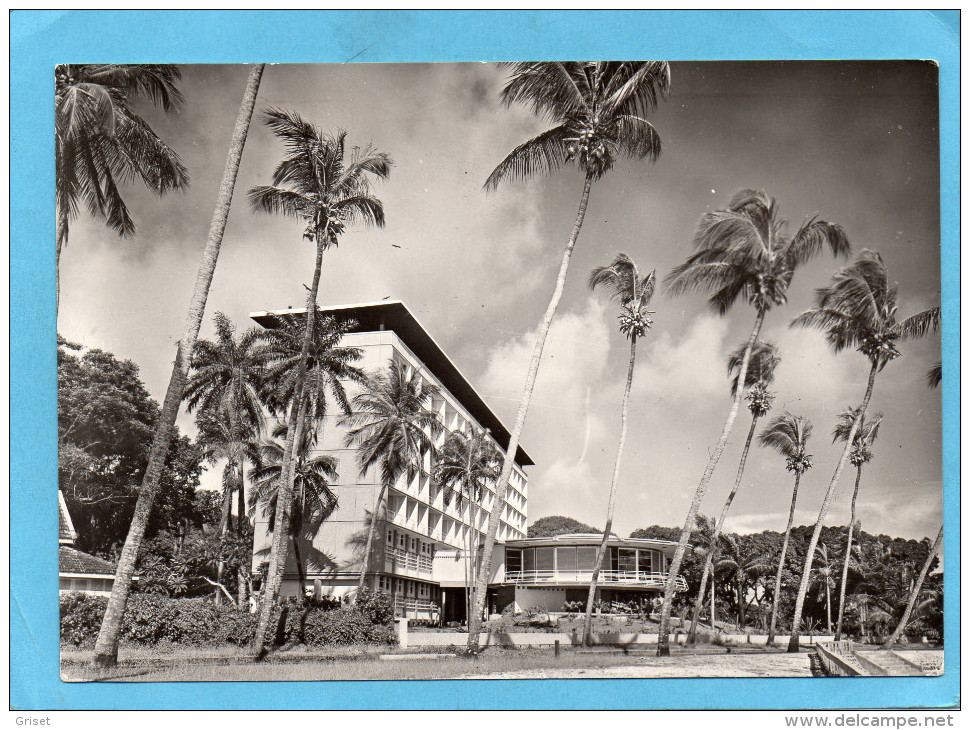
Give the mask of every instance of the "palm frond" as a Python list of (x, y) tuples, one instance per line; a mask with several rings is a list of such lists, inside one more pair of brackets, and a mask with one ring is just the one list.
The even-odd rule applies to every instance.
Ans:
[(523, 180), (539, 174), (552, 172), (564, 164), (568, 158), (566, 135), (568, 131), (565, 126), (560, 125), (542, 133), (515, 148), (490, 174), (483, 187), (488, 191), (495, 190), (504, 179)]

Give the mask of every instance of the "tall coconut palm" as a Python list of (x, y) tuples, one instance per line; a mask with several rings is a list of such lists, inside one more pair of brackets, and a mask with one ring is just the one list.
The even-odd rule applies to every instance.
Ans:
[(816, 291), (816, 307), (805, 312), (793, 321), (792, 326), (814, 327), (826, 331), (826, 339), (836, 353), (852, 346), (869, 360), (870, 367), (865, 396), (856, 411), (858, 415), (847, 435), (844, 448), (825, 494), (807, 551), (796, 601), (788, 652), (798, 652), (800, 626), (805, 596), (807, 592), (816, 548), (824, 521), (843, 470), (871, 399), (876, 376), (886, 365), (901, 355), (896, 343), (903, 340), (917, 338), (939, 329), (939, 307), (923, 311), (901, 321), (897, 320), (897, 288), (890, 278), (880, 253), (866, 249), (862, 251), (853, 263), (837, 272), (828, 286)]
[[(729, 510), (739, 490), (752, 440), (758, 423), (769, 411), (774, 398), (768, 387), (774, 379), (774, 373), (781, 360), (774, 345), (760, 340), (752, 348), (748, 370), (745, 380), (745, 386), (748, 390), (747, 397), (749, 410), (752, 416), (751, 423), (742, 452), (734, 484), (723, 506), (715, 527), (715, 541), (720, 534)], [(707, 580), (713, 566), (710, 555), (704, 566), (688, 635), (688, 643), (695, 643), (697, 626), (705, 592)], [(739, 385), (739, 369), (748, 345), (743, 344), (730, 355), (728, 361), (728, 373), (733, 375), (731, 390), (732, 397), (736, 396)]]
[(813, 466), (812, 455), (807, 452), (807, 445), (813, 429), (812, 422), (803, 417), (793, 415), (787, 411), (772, 420), (759, 436), (759, 440), (762, 445), (776, 450), (786, 459), (786, 470), (793, 473), (795, 478), (788, 520), (783, 539), (775, 580), (772, 606), (767, 643), (771, 646), (774, 642), (782, 585), (782, 578), (795, 512), (800, 479), (803, 474)]
[(433, 478), (444, 492), (443, 499), (446, 506), (454, 499), (459, 511), (464, 511), (464, 523), (468, 526), (465, 550), (465, 585), (466, 617), (470, 611), (470, 587), (477, 573), (473, 555), (477, 555), (479, 541), (476, 537), (472, 547), (472, 506), (481, 504), (487, 488), (499, 477), (501, 458), (500, 453), (486, 431), (467, 434), (460, 431), (452, 431), (438, 451), (432, 474)]
[(140, 178), (148, 188), (159, 195), (188, 186), (189, 176), (177, 153), (162, 141), (133, 107), (139, 98), (144, 98), (166, 112), (177, 112), (184, 99), (176, 84), (181, 77), (178, 67), (172, 65), (68, 64), (55, 67), (55, 143), (56, 259), (58, 267), (62, 249), (68, 238), (70, 223), (83, 203), (93, 217), (104, 219), (108, 227), (122, 236), (131, 236), (136, 228), (118, 186)]
[(500, 518), (546, 339), (562, 295), (571, 257), (583, 224), (592, 184), (611, 170), (618, 156), (623, 155), (638, 160), (656, 160), (662, 150), (659, 135), (645, 117), (670, 90), (669, 64), (657, 61), (640, 62), (539, 62), (510, 64), (511, 75), (502, 92), (505, 104), (524, 103), (538, 116), (548, 119), (555, 125), (517, 147), (494, 169), (485, 184), (486, 189), (493, 189), (506, 179), (526, 179), (540, 173), (552, 172), (570, 162), (577, 164), (585, 178), (575, 221), (563, 253), (553, 294), (540, 323), (517, 414), (496, 488), (495, 507), (490, 513), (479, 578), (476, 582), (474, 607), (469, 622), (468, 652), (477, 653), (488, 580)]
[[(301, 541), (309, 548), (325, 520), (329, 518), (339, 506), (337, 496), (330, 487), (337, 478), (337, 459), (331, 455), (321, 454), (310, 457), (317, 445), (318, 433), (316, 427), (305, 430), (297, 451), (294, 486), (287, 534), (293, 547), (299, 580), (301, 600), (305, 595), (306, 581), (305, 556), (301, 555), (300, 546)], [(261, 508), (268, 521), (271, 532), (275, 527), (275, 519), (279, 506), (282, 469), (285, 446), (279, 439), (285, 438), (287, 427), (286, 422), (279, 422), (273, 430), (273, 439), (264, 441), (258, 450), (258, 460), (250, 474), (254, 484), (249, 505), (250, 518), (254, 520), (257, 507)]]
[[(770, 309), (787, 301), (787, 290), (798, 267), (828, 248), (834, 256), (847, 256), (851, 247), (841, 226), (812, 217), (791, 236), (785, 235), (785, 222), (780, 216), (776, 202), (762, 191), (742, 190), (734, 196), (727, 209), (704, 214), (694, 238), (695, 251), (668, 275), (665, 282), (668, 291), (674, 295), (702, 289), (713, 292), (708, 303), (722, 317), (738, 299), (743, 297), (755, 310), (756, 317), (738, 372), (739, 382), (746, 382), (751, 350), (758, 339), (766, 314)], [(696, 489), (669, 569), (658, 637), (658, 656), (669, 656), (670, 616), (678, 572), (683, 560), (694, 519), (725, 446), (740, 407), (743, 391), (738, 389), (716, 445), (711, 451), (707, 464)]]
[(897, 626), (881, 648), (890, 649), (898, 640), (909, 624), (918, 598), (930, 569), (936, 558), (942, 544), (943, 534), (943, 526), (941, 525), (939, 532), (931, 546), (918, 578), (912, 588), (905, 609)]
[(373, 467), (379, 467), (381, 487), (373, 509), (358, 584), (358, 592), (364, 587), (370, 566), (375, 532), (388, 491), (403, 477), (409, 480), (421, 472), (425, 457), (435, 458), (434, 442), (443, 429), (437, 414), (429, 408), (432, 399), (440, 393), (439, 388), (409, 366), (392, 360), (386, 369), (368, 378), (362, 389), (352, 400), (352, 412), (344, 421), (351, 427), (346, 434), (346, 445), (356, 447), (358, 468), (362, 476)]
[(263, 71), (265, 64), (254, 64), (251, 68), (231, 139), (227, 160), (187, 315), (149, 456), (148, 462), (129, 530), (119, 562), (112, 590), (96, 643), (92, 662), (95, 667), (108, 668), (116, 665), (122, 618), (131, 588), (131, 580), (157, 491), (164, 462), (169, 449), (188, 374), (190, 360), (199, 332), (227, 221), (237, 175)]
[(852, 553), (853, 532), (856, 524), (856, 507), (861, 481), (863, 466), (871, 460), (873, 455), (871, 448), (877, 436), (883, 416), (879, 413), (868, 419), (863, 415), (857, 414), (856, 409), (850, 408), (840, 413), (833, 434), (833, 443), (840, 440), (845, 441), (855, 421), (859, 420), (855, 441), (849, 456), (849, 462), (857, 468), (856, 479), (851, 501), (850, 519), (847, 531), (847, 539), (841, 580), (836, 627), (835, 640), (841, 640), (847, 580)]
[(255, 211), (296, 218), (305, 225), (303, 237), (315, 244), (315, 263), (306, 302), (306, 318), (303, 341), (294, 379), (283, 468), (281, 508), (277, 511), (267, 584), (254, 641), (257, 659), (266, 655), (271, 631), (270, 625), (279, 596), (286, 556), (285, 528), (288, 523), (294, 477), (295, 445), (299, 443), (305, 426), (304, 390), (315, 320), (323, 251), (336, 245), (347, 224), (361, 223), (382, 227), (384, 223), (383, 204), (371, 193), (371, 178), (387, 179), (392, 164), (389, 156), (372, 148), (353, 148), (348, 161), (345, 152), (346, 133), (341, 130), (332, 135), (327, 135), (295, 113), (271, 108), (264, 115), (265, 124), (283, 142), (286, 154), (273, 173), (271, 185), (254, 187), (249, 193), (250, 204)]
[[(257, 438), (262, 428), (263, 415), (259, 394), (263, 371), (259, 349), (260, 331), (256, 328), (250, 328), (237, 339), (233, 325), (225, 313), (217, 312), (215, 318), (216, 341), (199, 340), (194, 347), (191, 364), (193, 371), (186, 386), (184, 397), (189, 413), (197, 410), (210, 421), (223, 421), (225, 428), (210, 428), (204, 431), (209, 441), (221, 441), (226, 447), (228, 464), (233, 473), (228, 482), (229, 487), (238, 491), (238, 509), (239, 533), (246, 512), (244, 470), (245, 459), (244, 446), (247, 441)], [(224, 495), (223, 511), (220, 531), (224, 535), (228, 528), (231, 511), (232, 492)]]
[(656, 271), (641, 276), (635, 263), (626, 253), (618, 253), (610, 264), (596, 267), (591, 271), (588, 282), (591, 289), (601, 286), (606, 287), (620, 306), (619, 329), (630, 341), (630, 352), (625, 386), (621, 404), (621, 428), (607, 506), (607, 518), (602, 540), (597, 553), (587, 598), (583, 638), (584, 644), (590, 646), (592, 637), (592, 615), (600, 569), (608, 548), (608, 542), (612, 529), (616, 493), (626, 436), (630, 394), (632, 386), (636, 357), (637, 340), (646, 335), (652, 325), (648, 308), (655, 289)]
[[(939, 532), (929, 552), (916, 583), (911, 591), (906, 607), (899, 623), (882, 648), (889, 649), (896, 643), (908, 625), (921, 590), (933, 562), (936, 558), (942, 544), (943, 534), (943, 525), (941, 525)], [(942, 380), (942, 364), (938, 363), (930, 368), (927, 379), (930, 387), (935, 388), (939, 386)], [(935, 311), (936, 320), (934, 328), (939, 329), (939, 307)]]

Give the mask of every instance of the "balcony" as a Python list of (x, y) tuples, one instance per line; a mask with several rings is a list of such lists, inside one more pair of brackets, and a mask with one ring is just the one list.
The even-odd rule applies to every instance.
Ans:
[[(588, 586), (592, 579), (593, 570), (529, 570), (527, 571), (508, 571), (505, 575), (504, 583), (519, 585), (584, 585)], [(600, 570), (598, 584), (604, 587), (664, 588), (669, 574), (657, 572), (623, 571), (614, 570)], [(687, 589), (686, 579), (679, 575), (676, 580), (676, 590), (682, 591)]]
[(409, 552), (397, 547), (385, 547), (385, 571), (398, 575), (405, 575), (415, 577), (421, 575), (430, 576), (432, 569), (432, 559), (430, 555)]

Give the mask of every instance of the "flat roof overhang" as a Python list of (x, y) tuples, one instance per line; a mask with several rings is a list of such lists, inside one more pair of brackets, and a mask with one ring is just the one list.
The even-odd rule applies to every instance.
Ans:
[[(601, 534), (590, 533), (592, 534), (565, 534), (547, 537), (525, 538), (510, 539), (505, 541), (505, 546), (511, 548), (587, 546), (598, 547), (603, 539)], [(676, 542), (666, 540), (642, 538), (621, 538), (615, 535), (611, 535), (607, 543), (609, 547), (649, 548), (671, 553), (677, 546)], [(687, 550), (692, 549), (688, 545)]]
[[(504, 450), (508, 449), (510, 433), (469, 382), (415, 317), (401, 301), (392, 300), (384, 302), (322, 306), (319, 310), (322, 314), (345, 318), (357, 323), (348, 331), (357, 332), (393, 331), (431, 371), (443, 385), (481, 425), (489, 430), (492, 436)], [(250, 313), (250, 317), (263, 327), (272, 328), (275, 319), (302, 320), (306, 314), (305, 308)], [(521, 467), (535, 465), (530, 456), (519, 446), (516, 453), (516, 461)]]

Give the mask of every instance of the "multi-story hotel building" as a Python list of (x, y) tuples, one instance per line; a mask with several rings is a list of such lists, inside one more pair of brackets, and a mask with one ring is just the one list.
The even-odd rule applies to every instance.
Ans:
[[(419, 474), (409, 481), (402, 478), (389, 490), (369, 569), (373, 585), (392, 594), (399, 611), (417, 617), (431, 617), (448, 599), (434, 575), (433, 564), (449, 560), (465, 565), (467, 544), (478, 546), (484, 539), (489, 515), (494, 508), (494, 492), (489, 490), (479, 504), (466, 505), (459, 511), (457, 499), (447, 504), (445, 495), (430, 476), (432, 465), (427, 460)], [(416, 371), (441, 390), (431, 407), (439, 416), (444, 427), (436, 442), (439, 447), (451, 430), (488, 432), (503, 455), (510, 439), (508, 430), (409, 310), (399, 300), (376, 303), (322, 308), (321, 312), (355, 323), (342, 340), (342, 346), (361, 348), (363, 355), (357, 366), (374, 373), (394, 361)], [(319, 448), (338, 460), (338, 479), (333, 488), (340, 504), (314, 539), (307, 567), (307, 583), (329, 595), (342, 595), (355, 588), (361, 568), (361, 543), (380, 491), (379, 469), (359, 474), (355, 450), (344, 443), (348, 428), (338, 412), (327, 416), (319, 434)], [(526, 536), (527, 479), (523, 468), (533, 463), (526, 452), (519, 447), (505, 503), (501, 505), (500, 542)], [(254, 568), (264, 560), (271, 540), (265, 515), (259, 515), (255, 525)], [(305, 309), (252, 313), (252, 319), (266, 327), (281, 318), (305, 318)], [(299, 590), (296, 566), (291, 550), (284, 576), (284, 593), (294, 594)], [(451, 587), (453, 605), (465, 587)], [(354, 385), (347, 383), (348, 395), (352, 395)]]
[[(488, 490), (479, 504), (449, 500), (431, 477), (430, 457), (412, 480), (402, 478), (388, 491), (368, 570), (369, 584), (392, 595), (398, 615), (443, 622), (465, 620), (466, 587), (472, 578), (492, 510), (501, 508), (501, 520), (491, 573), (487, 612), (492, 613), (513, 606), (517, 611), (539, 606), (551, 611), (560, 611), (565, 601), (585, 600), (601, 535), (565, 535), (554, 538), (526, 538), (528, 484), (524, 468), (534, 463), (520, 446), (517, 453), (505, 504), (496, 507), (493, 489)], [(487, 432), (504, 457), (510, 436), (506, 427), (402, 302), (388, 302), (327, 307), (320, 312), (353, 323), (341, 344), (362, 349), (361, 368), (374, 373), (396, 361), (439, 387), (440, 394), (430, 405), (445, 427), (436, 442), (439, 447), (450, 431)], [(360, 474), (355, 451), (344, 443), (348, 429), (340, 412), (327, 415), (319, 433), (318, 448), (337, 459), (339, 477), (333, 488), (340, 505), (302, 552), (307, 580), (304, 591), (344, 597), (355, 590), (362, 567), (362, 543), (381, 488), (378, 469)], [(612, 535), (600, 574), (603, 601), (653, 595), (662, 591), (675, 544), (659, 540), (620, 539)], [(254, 570), (266, 560), (271, 539), (265, 514), (257, 514), (254, 541)], [(305, 309), (253, 313), (251, 317), (269, 328), (281, 319), (304, 320)], [(300, 590), (297, 567), (292, 549), (284, 573), (283, 594), (294, 595)], [(347, 382), (348, 397), (356, 386)], [(677, 587), (687, 588), (681, 577)]]

